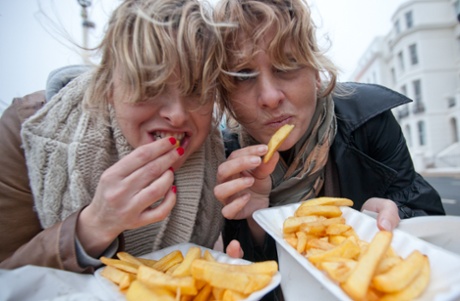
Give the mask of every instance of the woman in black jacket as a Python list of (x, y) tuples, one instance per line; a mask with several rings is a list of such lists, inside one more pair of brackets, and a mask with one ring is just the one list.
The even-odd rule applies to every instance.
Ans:
[[(220, 100), (231, 121), (224, 136), (228, 158), (219, 168), (217, 178), (219, 184), (214, 189), (216, 197), (224, 204), (223, 213), (227, 220), (223, 236), (226, 247), (233, 239), (239, 241), (247, 259), (255, 261), (276, 258), (276, 251), (273, 242), (252, 218), (252, 213), (259, 209), (297, 202), (320, 196), (338, 196), (353, 199), (355, 209), (378, 212), (377, 224), (380, 229), (393, 230), (402, 218), (424, 215), (445, 215), (439, 195), (415, 170), (401, 129), (391, 112), (392, 108), (411, 101), (404, 96), (378, 85), (348, 83), (342, 84), (336, 83), (337, 71), (334, 65), (320, 50), (315, 37), (315, 29), (306, 1), (298, 0), (243, 0), (239, 1), (221, 0), (215, 11), (216, 21), (231, 25), (222, 29), (222, 40), (226, 49), (222, 67), (224, 71), (219, 78)], [(261, 158), (267, 151), (267, 143), (276, 130), (285, 124), (294, 124), (294, 129), (269, 162), (263, 164)], [(231, 243), (230, 248), (238, 249), (238, 243)]]

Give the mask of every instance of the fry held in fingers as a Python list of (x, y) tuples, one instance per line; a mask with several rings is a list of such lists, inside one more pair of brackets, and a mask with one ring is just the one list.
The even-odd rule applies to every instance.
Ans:
[(263, 158), (263, 162), (266, 163), (271, 159), (273, 155), (287, 138), (294, 128), (294, 125), (286, 124), (285, 124), (275, 132), (275, 133), (271, 138), (268, 144), (268, 151), (264, 157)]

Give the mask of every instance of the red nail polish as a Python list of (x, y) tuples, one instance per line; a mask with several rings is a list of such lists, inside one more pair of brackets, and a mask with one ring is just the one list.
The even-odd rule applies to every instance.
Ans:
[(169, 137), (169, 140), (172, 145), (175, 145), (176, 143), (176, 139), (173, 137)]
[(183, 147), (178, 147), (176, 150), (179, 155), (182, 156), (184, 154), (184, 150)]
[(173, 173), (174, 171), (173, 167), (169, 167), (169, 171), (170, 169)]
[(174, 184), (171, 189), (173, 193), (177, 194), (175, 193), (177, 193), (177, 188)]

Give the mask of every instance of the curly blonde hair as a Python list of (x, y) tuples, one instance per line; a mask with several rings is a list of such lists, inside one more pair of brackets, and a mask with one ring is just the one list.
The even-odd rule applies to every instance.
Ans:
[(128, 97), (125, 101), (131, 103), (141, 102), (160, 93), (165, 87), (168, 79), (175, 70), (179, 70), (181, 78), (178, 84), (182, 95), (200, 95), (199, 102), (203, 105), (215, 100), (215, 84), (218, 73), (216, 57), (213, 52), (218, 50), (216, 42), (214, 27), (209, 25), (211, 10), (209, 4), (202, 0), (126, 0), (114, 11), (109, 21), (106, 33), (98, 49), (102, 55), (101, 61), (97, 68), (85, 98), (86, 107), (104, 110), (109, 102), (114, 83), (115, 73), (118, 81), (123, 85), (122, 89)]
[[(257, 53), (257, 46), (269, 32), (274, 32), (273, 39), (269, 42), (267, 52), (278, 69), (287, 70), (295, 67), (292, 59), (298, 64), (308, 66), (319, 72), (325, 79), (320, 96), (326, 96), (332, 93), (335, 87), (337, 79), (337, 68), (319, 47), (316, 36), (316, 27), (312, 19), (310, 8), (305, 0), (220, 0), (214, 11), (214, 21), (220, 26), (219, 37), (225, 49), (220, 64), (221, 72), (218, 79), (219, 105), (223, 109), (227, 109), (233, 116), (232, 107), (228, 98), (228, 92), (235, 88), (234, 76), (238, 66), (231, 66), (232, 62), (237, 62), (243, 65)], [(243, 52), (240, 45), (254, 45), (248, 48), (250, 53)], [(286, 45), (291, 45), (289, 57), (284, 50)]]

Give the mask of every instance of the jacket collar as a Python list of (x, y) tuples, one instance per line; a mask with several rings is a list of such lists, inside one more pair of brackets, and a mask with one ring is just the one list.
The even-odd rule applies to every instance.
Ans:
[(397, 92), (383, 86), (374, 84), (367, 84), (351, 82), (345, 83), (338, 83), (346, 92), (344, 96), (334, 96), (335, 111), (338, 122), (343, 122), (348, 132), (351, 132), (372, 118), (385, 111), (389, 110), (406, 103), (412, 102), (412, 100)]

